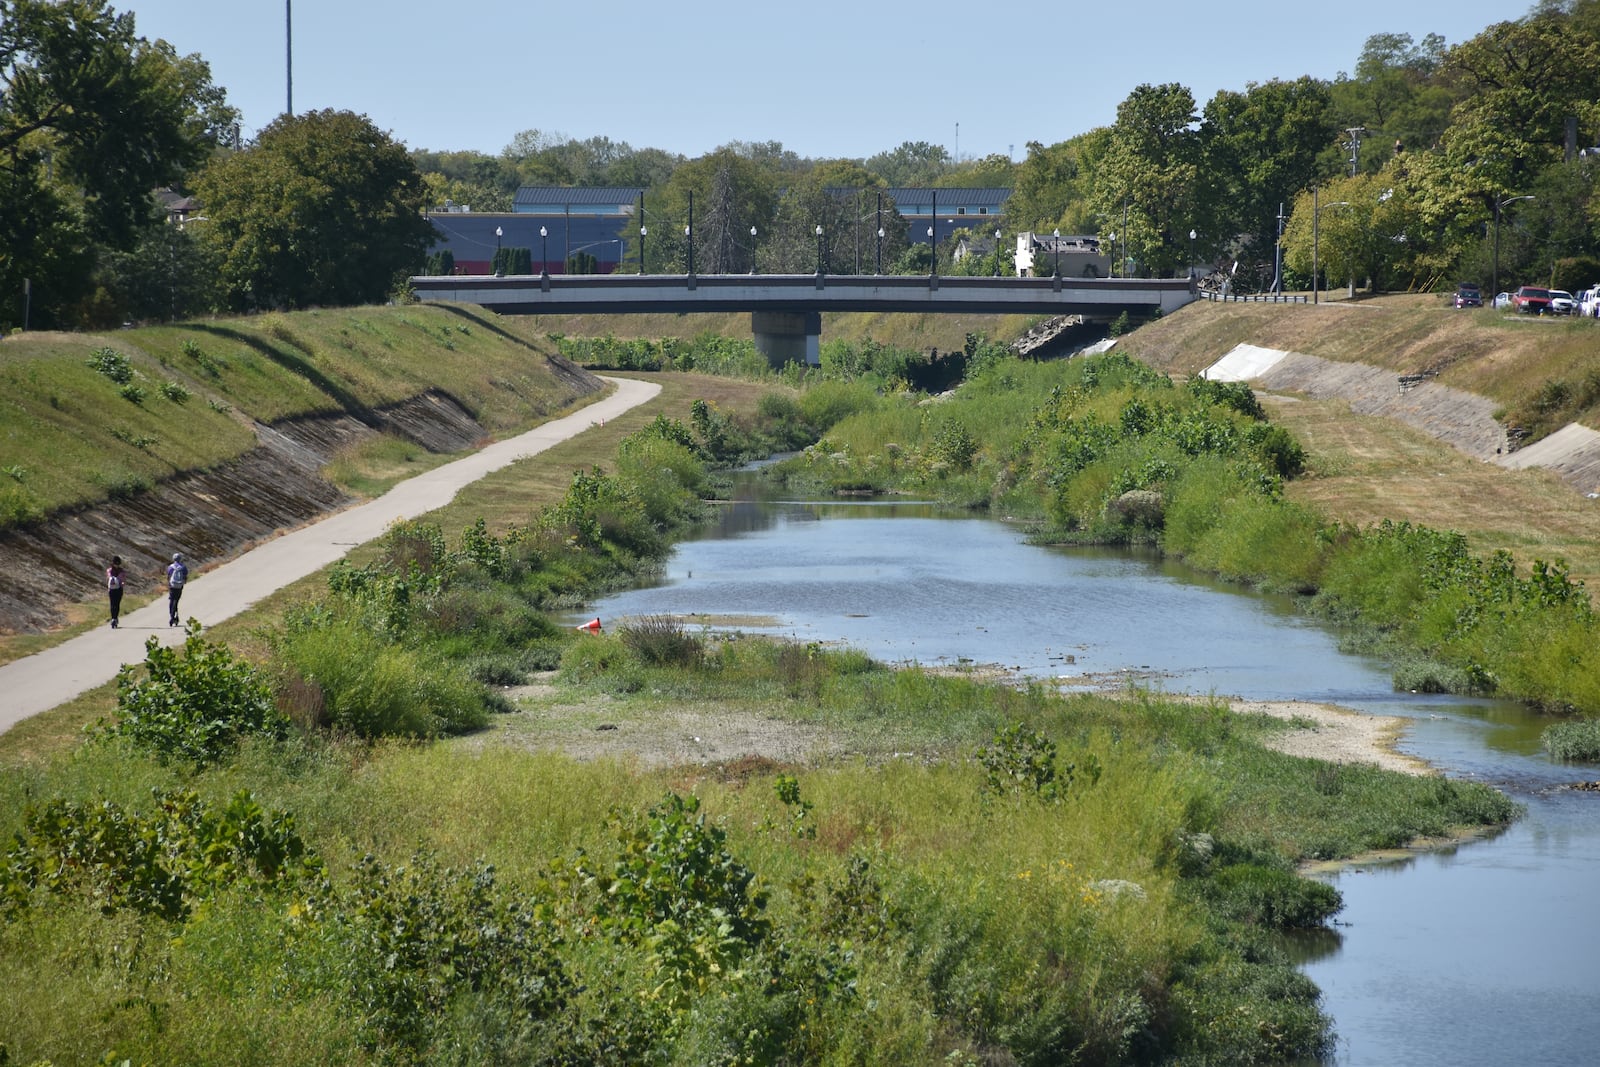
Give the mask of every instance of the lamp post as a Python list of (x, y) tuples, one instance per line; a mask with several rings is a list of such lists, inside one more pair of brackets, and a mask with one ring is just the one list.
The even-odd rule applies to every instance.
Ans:
[(644, 273), (645, 255), (645, 250), (647, 235), (647, 226), (641, 224), (640, 231), (640, 240), (639, 271), (640, 276)]
[(885, 231), (882, 222), (882, 195), (880, 191), (877, 196), (877, 206), (876, 210), (877, 222), (876, 236), (877, 240), (875, 273), (882, 275), (882, 247)]
[(1188, 274), (1191, 281), (1195, 276), (1195, 263), (1193, 251), (1197, 234), (1196, 230), (1192, 229), (1189, 232), (1189, 257)]
[(930, 225), (926, 232), (929, 239), (930, 247), (930, 277), (937, 277), (937, 247), (935, 235), (935, 227)]
[(1002, 233), (1001, 229), (997, 227), (994, 232), (995, 241), (994, 254), (994, 276), (998, 277), (1000, 273), (1001, 245), (1000, 244)]
[(540, 229), (541, 243), (541, 277), (544, 278), (548, 277), (547, 242), (548, 232), (546, 227), (541, 225)]
[(756, 244), (758, 231), (756, 226), (752, 225), (750, 229), (751, 243), (751, 257), (752, 255), (750, 274), (754, 275), (758, 273), (757, 268), (757, 249)]
[(815, 227), (815, 233), (817, 240), (817, 274), (819, 278), (824, 275), (823, 248), (823, 227), (819, 222)]
[(693, 214), (693, 192), (691, 191), (688, 197), (688, 220), (684, 230), (684, 234), (688, 250), (687, 259), (687, 275), (692, 279), (694, 275), (694, 249), (692, 232)]
[(496, 240), (496, 251), (494, 263), (492, 264), (494, 275), (499, 276), (503, 273), (500, 254), (501, 250), (501, 242), (503, 235), (503, 227), (497, 226), (495, 230)]
[[(1319, 187), (1313, 186), (1314, 207), (1313, 212), (1313, 304), (1319, 303), (1319, 230), (1320, 210), (1321, 206), (1318, 201)], [(1349, 202), (1337, 201), (1324, 206), (1330, 207), (1348, 206)]]
[(1493, 253), (1492, 291), (1491, 302), (1498, 294), (1498, 266), (1500, 242), (1499, 238), (1501, 214), (1503, 208), (1513, 202), (1521, 200), (1532, 200), (1536, 197), (1530, 194), (1514, 196), (1496, 201), (1495, 208)]

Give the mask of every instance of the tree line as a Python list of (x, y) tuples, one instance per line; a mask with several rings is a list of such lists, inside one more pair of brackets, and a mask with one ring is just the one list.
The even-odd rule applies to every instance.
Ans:
[[(202, 58), (138, 36), (133, 17), (100, 0), (0, 0), (0, 327), (97, 326), (203, 312), (381, 301), (421, 268), (433, 235), (425, 213), (450, 201), (481, 211), (506, 211), (521, 185), (625, 186), (644, 189), (648, 244), (627, 250), (649, 270), (684, 271), (690, 252), (684, 232), (693, 202), (695, 267), (705, 273), (848, 271), (1010, 273), (1010, 250), (988, 247), (986, 219), (974, 256), (952, 263), (953, 240), (935, 249), (913, 241), (891, 202), (878, 214), (884, 188), (1010, 187), (1004, 230), (1099, 234), (1122, 273), (1151, 277), (1218, 271), (1240, 290), (1349, 283), (1373, 290), (1433, 288), (1460, 280), (1531, 280), (1574, 289), (1600, 280), (1600, 201), (1592, 193), (1600, 154), (1582, 151), (1600, 136), (1600, 0), (1543, 0), (1523, 18), (1499, 23), (1452, 47), (1440, 35), (1373, 34), (1350, 72), (1328, 81), (1305, 76), (1220, 91), (1202, 107), (1180, 83), (1135, 86), (1109, 125), (1054, 143), (1028, 142), (1025, 158), (956, 159), (941, 146), (911, 141), (864, 159), (804, 159), (777, 142), (731, 142), (693, 160), (663, 149), (528, 128), (497, 154), (406, 148), (362, 116), (334, 110), (282, 116), (242, 143), (238, 116)], [(194, 196), (200, 208), (173, 226), (150, 194), (159, 187)]]

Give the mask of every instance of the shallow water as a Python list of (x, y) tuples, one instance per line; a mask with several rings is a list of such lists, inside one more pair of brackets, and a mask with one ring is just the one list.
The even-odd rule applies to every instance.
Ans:
[(886, 662), (1005, 664), (1029, 675), (1085, 683), (1122, 672), (1155, 689), (1258, 699), (1313, 699), (1412, 720), (1400, 747), (1454, 775), (1494, 783), (1528, 806), (1528, 815), (1496, 838), (1386, 866), (1365, 866), (1330, 876), (1347, 902), (1334, 933), (1304, 943), (1305, 970), (1321, 988), (1338, 1031), (1337, 1065), (1600, 1063), (1600, 919), (1593, 899), (1600, 886), (1600, 797), (1559, 788), (1600, 770), (1553, 765), (1538, 744), (1542, 722), (1515, 704), (1394, 693), (1384, 663), (1339, 652), (1334, 636), (1298, 614), (1286, 599), (1248, 595), (1142, 553), (1030, 547), (1011, 526), (902, 502), (742, 502), (727, 506), (717, 525), (677, 548), (656, 585), (607, 597), (592, 608), (608, 623), (624, 615), (695, 614), (776, 619), (777, 625), (740, 628), (855, 646)]

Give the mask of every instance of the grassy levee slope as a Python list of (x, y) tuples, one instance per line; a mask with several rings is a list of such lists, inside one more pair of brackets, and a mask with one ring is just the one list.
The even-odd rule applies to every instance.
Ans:
[(211, 467), (242, 454), (256, 444), (250, 424), (380, 409), (433, 390), (450, 395), (492, 434), (520, 426), (560, 409), (593, 387), (550, 366), (548, 345), (534, 351), (489, 327), (494, 317), (475, 310), (417, 306), (355, 308), (188, 322), (106, 334), (33, 333), (13, 336), (0, 345), (0, 435), (8, 484), (0, 501), (0, 525), (98, 501), (183, 472)]
[[(1128, 334), (1120, 344), (1132, 356), (1181, 377), (1197, 373), (1241, 343), (1392, 369), (1397, 375), (1429, 373), (1439, 382), (1495, 401), (1507, 425), (1541, 437), (1570, 422), (1600, 429), (1600, 325), (1591, 320), (1519, 318), (1496, 310), (1458, 311), (1445, 307), (1438, 296), (1395, 296), (1355, 305), (1196, 304)], [(1534, 559), (1563, 560), (1592, 590), (1600, 585), (1600, 506), (1546, 470), (1511, 471), (1470, 458), (1420, 432), (1387, 419), (1352, 414), (1345, 402), (1261, 395), (1273, 421), (1294, 433), (1309, 453), (1307, 474), (1286, 484), (1286, 495), (1337, 519), (1365, 526), (1388, 518), (1464, 533), (1481, 555), (1505, 548), (1525, 567)]]
[[(188, 322), (103, 334), (38, 333), (12, 336), (0, 344), (0, 535), (61, 560), (82, 559), (92, 575), (98, 557), (137, 543), (161, 542), (162, 529), (142, 530), (140, 512), (160, 512), (149, 502), (152, 491), (200, 478), (231, 485), (229, 471), (258, 449), (257, 426), (297, 427), (291, 438), (317, 440), (324, 476), (338, 488), (315, 499), (369, 497), (444, 460), (444, 453), (530, 427), (600, 392), (600, 381), (556, 355), (553, 344), (512, 333), (483, 309), (453, 306), (351, 308)], [(38, 620), (0, 617), (0, 657), (15, 658), (39, 647)], [(113, 543), (74, 543), (70, 517), (105, 508)], [(251, 519), (268, 536), (275, 526), (303, 522), (327, 502), (289, 507), (290, 515), (275, 515), (268, 503)], [(98, 613), (98, 597), (90, 606), (64, 605), (54, 617), (71, 627)]]

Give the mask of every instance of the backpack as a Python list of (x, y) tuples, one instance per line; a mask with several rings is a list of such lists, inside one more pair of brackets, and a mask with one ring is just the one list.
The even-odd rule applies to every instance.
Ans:
[(175, 588), (180, 588), (184, 586), (187, 576), (187, 566), (180, 562), (172, 565), (169, 569), (169, 586)]

